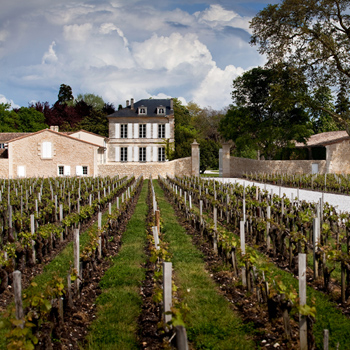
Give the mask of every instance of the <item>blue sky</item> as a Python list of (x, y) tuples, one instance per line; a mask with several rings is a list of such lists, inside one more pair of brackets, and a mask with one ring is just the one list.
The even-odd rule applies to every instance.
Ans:
[(203, 1), (167, 0), (146, 1), (142, 0), (79, 1), (55, 0), (16, 0), (3, 3), (0, 16), (0, 102), (11, 102), (13, 106), (26, 106), (33, 101), (48, 101), (51, 105), (56, 101), (60, 84), (71, 85), (74, 95), (92, 93), (102, 96), (105, 102), (125, 105), (125, 100), (130, 99), (178, 97), (185, 103), (192, 101), (203, 107), (222, 109), (231, 103), (232, 80), (254, 66), (263, 65), (265, 60), (249, 42), (250, 35), (249, 22), (256, 13), (268, 4), (264, 1), (249, 2), (236, 0)]

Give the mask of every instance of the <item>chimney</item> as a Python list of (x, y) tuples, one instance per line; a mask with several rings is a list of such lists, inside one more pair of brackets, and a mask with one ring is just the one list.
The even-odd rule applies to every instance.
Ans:
[(173, 110), (173, 98), (171, 98), (170, 101), (170, 110)]
[(129, 100), (126, 100), (126, 107), (130, 106), (129, 105)]
[(135, 99), (131, 98), (131, 108), (133, 111), (134, 107), (134, 100)]
[(58, 132), (59, 132), (59, 126), (50, 126), (50, 130), (52, 130)]

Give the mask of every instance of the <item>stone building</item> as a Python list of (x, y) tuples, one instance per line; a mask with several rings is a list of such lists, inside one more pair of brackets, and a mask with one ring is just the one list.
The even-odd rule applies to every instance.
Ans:
[(167, 147), (173, 147), (174, 141), (174, 120), (173, 99), (144, 99), (137, 102), (132, 99), (126, 101), (126, 107), (119, 110), (108, 116), (109, 124), (109, 139), (107, 159), (109, 163), (137, 163), (164, 162), (167, 160), (166, 151)]

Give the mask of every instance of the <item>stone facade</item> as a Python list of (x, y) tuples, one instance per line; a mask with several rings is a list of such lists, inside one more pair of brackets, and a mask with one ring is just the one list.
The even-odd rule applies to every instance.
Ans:
[(173, 176), (181, 176), (185, 175), (190, 176), (192, 171), (192, 162), (191, 157), (164, 162), (159, 162), (141, 163), (137, 162), (131, 163), (126, 163), (104, 164), (98, 166), (98, 172), (100, 176), (110, 176), (119, 175), (120, 177), (133, 175), (137, 177), (143, 174), (144, 177), (147, 178), (151, 175), (152, 178), (155, 179), (160, 175), (164, 177), (168, 175)]
[(99, 146), (47, 129), (35, 133), (12, 140), (8, 144), (8, 173), (6, 177), (14, 178), (19, 177), (54, 177), (59, 175), (59, 168), (63, 169), (65, 173), (60, 175), (79, 175), (94, 176), (98, 175), (97, 162), (97, 155)]
[(330, 173), (335, 173), (339, 174), (343, 173), (346, 174), (350, 174), (350, 140), (344, 140), (344, 141), (327, 145), (326, 147), (327, 161), (327, 171)]
[(6, 159), (0, 159), (0, 178), (8, 178), (9, 170), (9, 159), (5, 158)]
[(289, 174), (311, 174), (313, 164), (318, 164), (318, 173), (323, 174), (327, 172), (327, 162), (323, 160), (258, 160), (243, 158), (233, 157), (229, 158), (230, 173), (230, 177), (242, 177), (243, 174), (248, 173), (265, 173), (272, 174), (276, 173)]

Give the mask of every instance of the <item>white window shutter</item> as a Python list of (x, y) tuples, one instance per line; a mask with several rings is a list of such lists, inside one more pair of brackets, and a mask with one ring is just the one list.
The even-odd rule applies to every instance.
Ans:
[(136, 123), (134, 125), (134, 137), (135, 139), (139, 138), (139, 125), (140, 124)]
[(135, 146), (134, 149), (134, 161), (137, 162), (139, 161), (139, 147)]
[(128, 155), (127, 159), (129, 163), (131, 160), (132, 162), (132, 151), (133, 147), (132, 146), (128, 146), (128, 151), (127, 149)]
[(43, 142), (42, 145), (42, 158), (51, 158), (52, 156), (52, 147), (51, 142)]
[(126, 124), (128, 125), (128, 138), (133, 138), (133, 137), (132, 130), (133, 132), (132, 128), (133, 124), (131, 123)]
[(157, 123), (153, 123), (153, 139), (157, 139), (158, 137), (158, 125)]
[(170, 138), (170, 125), (171, 124), (167, 123), (165, 125), (165, 138), (168, 139)]
[(158, 160), (158, 154), (157, 152), (158, 148), (157, 146), (153, 146), (153, 162), (157, 162)]
[(121, 137), (120, 130), (120, 125), (121, 124), (117, 123), (115, 125), (115, 138), (119, 138)]
[(120, 147), (116, 146), (118, 147), (115, 147), (115, 161), (118, 162), (120, 161)]
[(146, 125), (146, 138), (151, 138), (151, 125), (152, 124), (148, 123)]
[(25, 166), (17, 166), (17, 176), (20, 177), (25, 177)]
[(82, 166), (76, 166), (76, 175), (78, 176), (82, 176), (83, 175), (83, 171)]
[(146, 162), (150, 162), (151, 160), (151, 146), (147, 146), (146, 149)]
[(70, 166), (64, 166), (64, 175), (69, 176), (70, 176)]

